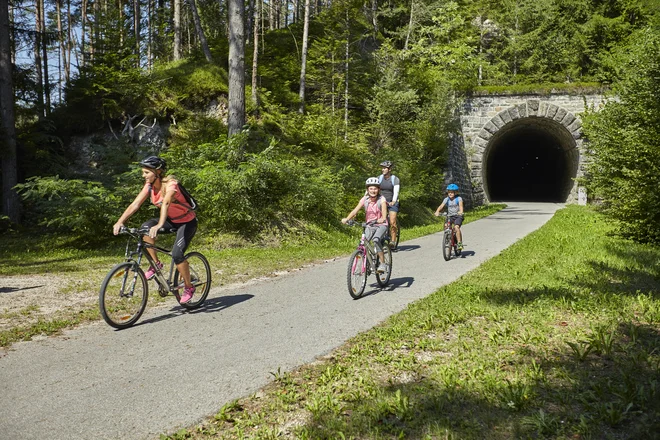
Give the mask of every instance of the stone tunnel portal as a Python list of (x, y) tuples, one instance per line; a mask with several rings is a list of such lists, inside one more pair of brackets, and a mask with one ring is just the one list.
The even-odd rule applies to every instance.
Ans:
[(490, 201), (521, 201), (566, 202), (577, 174), (579, 156), (575, 139), (562, 125), (552, 120), (543, 118), (523, 118), (509, 123), (500, 129), (491, 139), (487, 148), (484, 163), (484, 189)]

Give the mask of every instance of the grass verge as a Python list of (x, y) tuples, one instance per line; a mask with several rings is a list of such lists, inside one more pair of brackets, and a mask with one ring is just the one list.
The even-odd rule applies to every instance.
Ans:
[[(0, 251), (0, 275), (67, 274), (60, 292), (62, 307), (48, 316), (38, 316), (39, 298), (35, 298), (33, 306), (27, 307), (24, 312), (10, 313), (0, 309), (0, 319), (12, 322), (11, 328), (0, 331), (0, 348), (21, 340), (28, 340), (37, 335), (49, 335), (82, 323), (101, 319), (97, 304), (98, 290), (106, 273), (116, 264), (122, 261), (126, 241), (119, 238), (113, 243), (94, 248), (80, 248), (72, 238), (62, 236), (42, 237), (22, 235), (9, 235), (3, 238), (3, 247)], [(214, 286), (243, 282), (255, 278), (269, 276), (347, 254), (353, 250), (359, 237), (354, 229), (347, 228), (340, 231), (315, 230), (301, 237), (291, 237), (274, 245), (250, 246), (219, 248), (213, 237), (196, 236), (191, 249), (203, 252), (210, 262)], [(440, 231), (443, 226), (441, 221), (433, 221), (427, 225), (401, 229), (401, 240), (405, 241)], [(465, 213), (465, 223), (485, 217), (503, 208), (501, 204), (486, 205)], [(151, 291), (150, 306), (167, 301), (174, 301), (172, 296), (164, 300)], [(73, 296), (85, 298), (89, 301), (69, 305), (66, 301)], [(166, 247), (174, 239), (171, 235), (162, 240)]]
[(325, 358), (292, 372), (273, 372), (273, 382), (255, 395), (226, 404), (206, 423), (160, 438), (175, 439), (233, 438), (366, 439), (485, 439), (536, 438), (653, 439), (660, 431), (660, 249), (628, 242), (612, 235), (613, 228), (600, 215), (587, 208), (571, 206), (558, 212), (549, 223), (454, 283), (417, 302), (374, 329), (357, 336)]

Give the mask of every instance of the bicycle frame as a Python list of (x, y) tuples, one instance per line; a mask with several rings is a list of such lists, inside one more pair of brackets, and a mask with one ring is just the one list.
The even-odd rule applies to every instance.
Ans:
[(453, 249), (456, 243), (456, 232), (454, 228), (454, 224), (451, 220), (447, 219), (444, 226), (444, 230), (450, 230), (451, 232), (451, 240), (450, 245)]
[[(363, 261), (362, 266), (362, 273), (366, 272), (370, 273), (371, 269), (376, 267), (375, 261), (377, 257), (375, 249), (373, 245), (370, 241), (366, 240), (366, 235), (363, 228), (363, 232), (360, 239), (357, 249), (361, 251), (366, 257)], [(355, 271), (355, 267), (353, 267), (353, 271)], [(354, 261), (354, 265), (356, 264)]]
[[(156, 269), (155, 276), (154, 278), (159, 286), (159, 292), (163, 293), (170, 292), (177, 294), (178, 289), (173, 286), (171, 281), (173, 278), (175, 267), (174, 261), (171, 259), (168, 278), (166, 279), (161, 269), (158, 269), (156, 263), (151, 255), (148, 251), (150, 248), (167, 255), (171, 257), (171, 250), (169, 250), (159, 246), (145, 242), (142, 235), (139, 230), (135, 235), (129, 234), (133, 239), (136, 239), (137, 243), (136, 250), (132, 251), (130, 249), (131, 238), (130, 237), (127, 243), (125, 253), (126, 261), (134, 262), (140, 267), (143, 255), (150, 265)], [(137, 255), (137, 259), (133, 257)]]

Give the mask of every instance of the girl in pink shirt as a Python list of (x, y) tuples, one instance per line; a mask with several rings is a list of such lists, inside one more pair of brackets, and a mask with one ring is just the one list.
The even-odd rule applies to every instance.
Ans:
[(375, 177), (371, 177), (366, 180), (365, 185), (367, 189), (367, 195), (365, 195), (347, 217), (340, 220), (345, 224), (350, 220), (354, 218), (363, 206), (365, 209), (365, 222), (370, 224), (365, 229), (365, 235), (367, 240), (372, 241), (377, 252), (381, 264), (378, 265), (377, 272), (382, 273), (388, 273), (387, 263), (385, 263), (383, 250), (381, 241), (387, 232), (388, 225), (387, 220), (387, 203), (384, 197), (380, 193), (380, 186), (379, 179)]

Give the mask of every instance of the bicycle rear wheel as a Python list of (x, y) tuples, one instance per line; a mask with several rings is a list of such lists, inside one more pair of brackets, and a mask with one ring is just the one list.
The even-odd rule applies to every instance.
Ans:
[(442, 249), (444, 260), (447, 261), (451, 258), (451, 231), (449, 230), (444, 231)]
[[(185, 256), (190, 268), (191, 282), (196, 289), (195, 294), (189, 302), (180, 305), (188, 309), (194, 309), (202, 305), (209, 293), (211, 285), (211, 275), (210, 266), (206, 258), (200, 252), (191, 252)], [(179, 286), (179, 282), (183, 287), (183, 280), (177, 268), (174, 275), (174, 286)]]
[(384, 261), (387, 265), (387, 271), (383, 273), (379, 273), (376, 270), (376, 276), (377, 282), (380, 287), (385, 287), (389, 282), (391, 276), (392, 268), (392, 252), (389, 247), (386, 242), (386, 244), (383, 248), (384, 257)]
[(130, 327), (140, 318), (146, 307), (148, 296), (148, 286), (144, 273), (135, 262), (124, 262), (114, 267), (107, 275), (102, 283), (99, 295), (99, 304), (101, 314), (106, 323), (115, 328), (120, 329)]
[(349, 294), (355, 299), (359, 298), (363, 295), (366, 285), (367, 276), (366, 269), (366, 263), (367, 265), (365, 254), (360, 250), (355, 250), (349, 259), (348, 265), (347, 280)]

